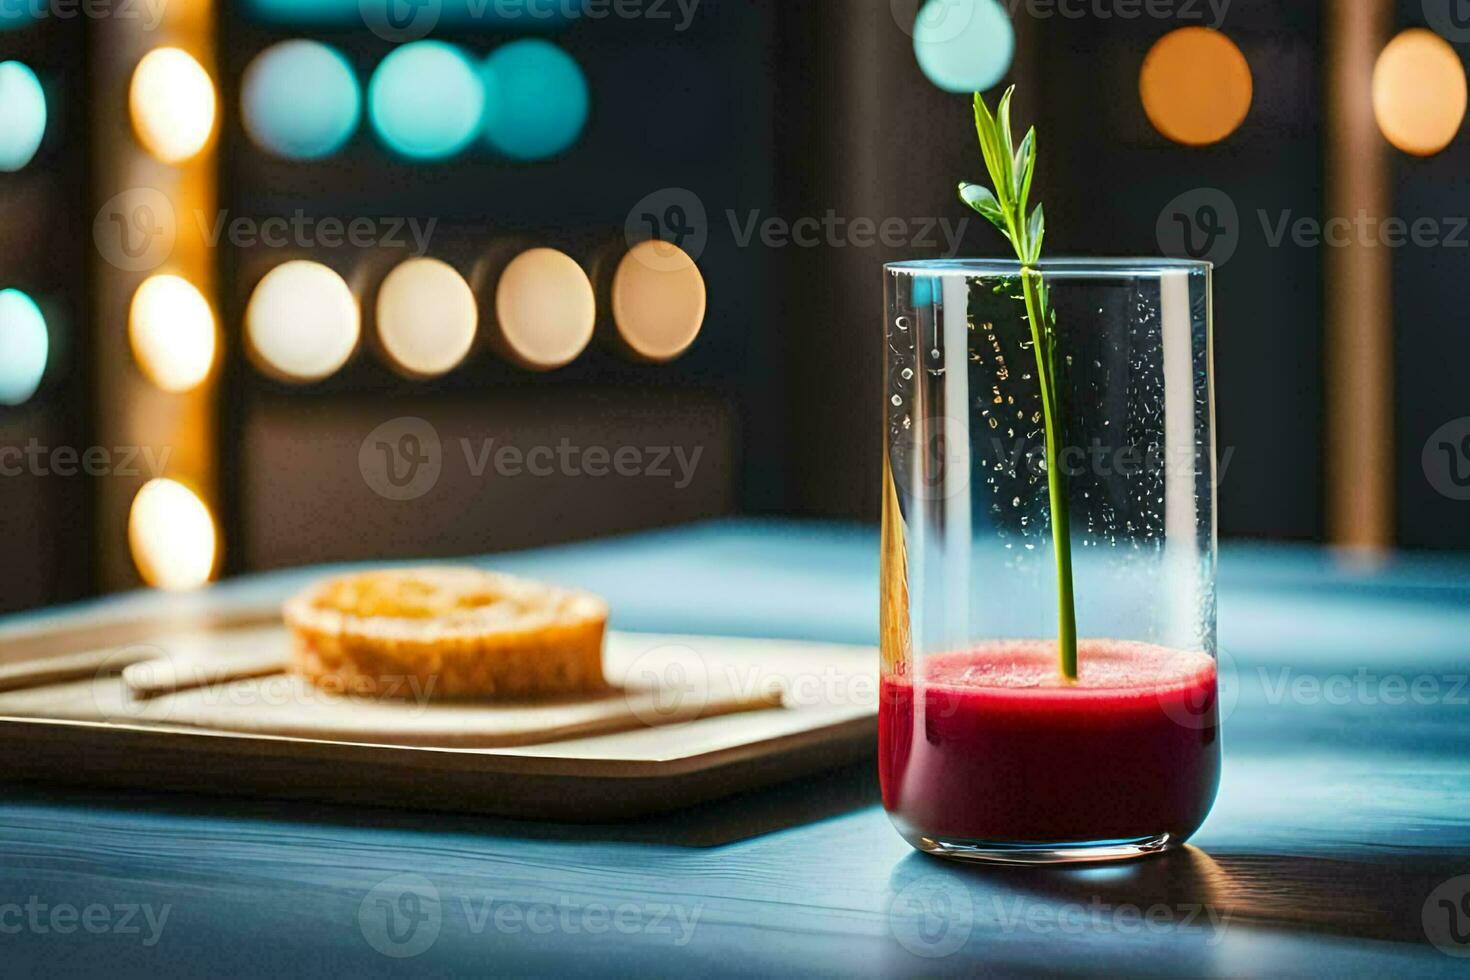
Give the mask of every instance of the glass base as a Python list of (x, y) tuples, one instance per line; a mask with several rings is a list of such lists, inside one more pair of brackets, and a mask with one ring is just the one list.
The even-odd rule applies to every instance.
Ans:
[(937, 839), (921, 836), (909, 838), (909, 842), (917, 849), (931, 855), (956, 860), (1009, 865), (1047, 865), (1125, 861), (1164, 853), (1183, 845), (1182, 837), (1166, 833), (1155, 836), (1123, 840), (1073, 842), (1013, 842), (960, 839)]

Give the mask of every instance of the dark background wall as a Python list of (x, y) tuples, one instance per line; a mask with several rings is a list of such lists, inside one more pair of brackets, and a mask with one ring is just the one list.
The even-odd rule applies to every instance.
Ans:
[[(651, 21), (582, 21), (552, 36), (581, 62), (592, 86), (593, 114), (583, 139), (559, 160), (518, 166), (474, 155), (439, 165), (393, 161), (364, 126), (341, 155), (310, 167), (269, 158), (245, 139), (237, 113), (239, 77), (255, 53), (281, 37), (318, 36), (345, 51), (363, 81), (392, 45), (360, 29), (263, 26), (227, 3), (219, 26), (220, 204), (233, 214), (400, 215), (440, 220), (430, 253), (466, 268), (497, 242), (519, 237), (585, 257), (620, 237), (634, 203), (679, 188), (693, 193), (703, 212), (709, 316), (695, 348), (668, 367), (634, 366), (599, 346), (562, 371), (531, 375), (482, 354), (438, 382), (405, 381), (368, 354), (323, 384), (300, 389), (265, 379), (245, 361), (239, 322), (254, 281), (288, 254), (225, 247), (217, 254), (225, 344), (221, 437), (228, 572), (306, 559), (288, 529), (331, 516), (337, 500), (310, 491), (354, 478), (350, 454), (272, 452), (320, 439), (350, 447), (384, 418), (406, 414), (441, 417), (472, 436), (515, 427), (526, 437), (704, 440), (719, 463), (692, 496), (650, 501), (646, 485), (561, 488), (551, 495), (579, 520), (561, 521), (526, 487), (479, 495), (453, 488), (452, 527), (431, 504), (349, 522), (318, 545), (330, 557), (485, 551), (732, 512), (873, 520), (878, 512), (882, 262), (945, 252), (940, 226), (974, 218), (954, 197), (955, 182), (982, 175), (966, 97), (937, 91), (920, 72), (896, 2), (703, 0), (687, 32)], [(1221, 489), (1221, 535), (1315, 542), (1323, 536), (1322, 249), (1270, 243), (1261, 220), (1322, 215), (1323, 24), (1319, 2), (1234, 2), (1222, 26), (1252, 65), (1256, 94), (1246, 123), (1222, 144), (1197, 150), (1167, 142), (1147, 122), (1137, 96), (1137, 70), (1150, 46), (1180, 21), (1017, 16), (1017, 120), (1038, 125), (1051, 255), (1158, 254), (1157, 218), (1170, 201), (1203, 187), (1223, 191), (1237, 208), (1236, 250), (1215, 277), (1219, 446), (1233, 452)], [(88, 445), (88, 331), (125, 329), (122, 323), (89, 324), (87, 93), (89, 24), (76, 19), (0, 36), (0, 57), (23, 57), (61, 81), (46, 146), (28, 171), (0, 176), (0, 271), (64, 308), (55, 322), (73, 325), (48, 387), (27, 407), (0, 410), (0, 433), (8, 445), (31, 436)], [(1470, 248), (1408, 246), (1394, 253), (1396, 472), (1398, 539), (1407, 548), (1470, 548), (1464, 505), (1435, 491), (1419, 459), (1429, 433), (1470, 411), (1463, 370), (1470, 348), (1462, 299)], [(0, 607), (16, 608), (73, 598), (98, 588), (88, 556), (126, 544), (94, 540), (85, 481), (0, 480)], [(1407, 219), (1468, 214), (1465, 139), (1428, 161), (1394, 154), (1394, 213)], [(813, 247), (741, 240), (748, 221), (902, 218), (913, 235), (903, 248), (855, 245), (847, 233)], [(976, 218), (964, 232), (961, 255), (1004, 255), (1004, 243)], [(481, 55), (517, 34), (459, 30), (442, 35)], [(350, 270), (391, 260), (391, 255), (312, 255)], [(1425, 22), (1420, 2), (1401, 2), (1396, 30)]]

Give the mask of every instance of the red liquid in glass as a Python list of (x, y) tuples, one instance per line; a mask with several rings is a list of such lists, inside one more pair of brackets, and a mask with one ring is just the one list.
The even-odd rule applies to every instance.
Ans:
[(1122, 841), (1167, 834), (1180, 841), (1196, 831), (1214, 801), (1220, 766), (1216, 670), (1212, 657), (1135, 643), (1086, 640), (1079, 646), (1079, 681), (1066, 685), (1059, 676), (1054, 642), (1014, 641), (926, 657), (917, 695), (912, 679), (883, 678), (880, 705), (880, 776), (885, 807), (905, 836), (948, 841), (1035, 843)]

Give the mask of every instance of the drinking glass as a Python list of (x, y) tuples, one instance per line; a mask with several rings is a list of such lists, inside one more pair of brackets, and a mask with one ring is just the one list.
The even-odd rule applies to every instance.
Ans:
[[(1039, 367), (1017, 262), (984, 260), (909, 261), (886, 266), (886, 412), (882, 532), (880, 770), (884, 805), (897, 829), (915, 847), (935, 855), (1015, 863), (1113, 860), (1156, 853), (1182, 844), (1202, 823), (1217, 792), (1220, 758), (1216, 668), (1215, 449), (1211, 371), (1211, 269), (1208, 263), (1163, 259), (1047, 260), (1036, 266), (1050, 308), (1055, 458), (1048, 458)], [(1061, 669), (1059, 625), (1065, 614), (1053, 517), (1062, 511), (1077, 639), (1075, 680)], [(1052, 467), (1058, 475), (1058, 507), (1051, 498)]]

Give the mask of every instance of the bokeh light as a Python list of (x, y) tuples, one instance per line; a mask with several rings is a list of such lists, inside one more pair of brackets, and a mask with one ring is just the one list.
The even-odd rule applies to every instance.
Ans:
[(428, 160), (448, 158), (465, 148), (476, 136), (482, 124), (486, 97), (484, 84), (477, 69), (458, 48), (440, 41), (421, 41), (396, 47), (378, 66), (369, 83), (369, 114), (375, 131), (390, 148), (410, 158)]
[(424, 0), (415, 5), (404, 4), (402, 0), (245, 0), (244, 6), (255, 18), (278, 24), (346, 26), (360, 30), (364, 24), (385, 32), (385, 39), (399, 40), (416, 25), (415, 16), (431, 19), (434, 27), (459, 27), (475, 29), (501, 29), (540, 30), (557, 28), (577, 19), (584, 5), (583, 0)]
[(1011, 21), (999, 0), (928, 0), (919, 10), (913, 29), (914, 50), (920, 69), (933, 84), (946, 91), (964, 93), (988, 90), (1001, 81), (1010, 68), (1015, 51), (1015, 34)]
[(283, 41), (259, 53), (245, 70), (241, 88), (241, 107), (244, 126), (251, 139), (264, 150), (292, 159), (319, 159), (337, 152), (358, 127), (362, 99), (359, 85), (350, 63), (336, 49), (315, 41), (299, 40)]
[(414, 258), (401, 263), (385, 278), (379, 289), (376, 304), (376, 324), (378, 337), (385, 353), (400, 370), (417, 377), (432, 377), (446, 373), (458, 365), (470, 351), (479, 319), (474, 295), (468, 284), (452, 266), (433, 258)]
[(44, 375), (49, 354), (49, 336), (44, 316), (31, 297), (17, 289), (0, 289), (0, 405), (18, 405), (28, 400), (38, 388)]
[(505, 44), (490, 55), (483, 68), (487, 98), (484, 123), (486, 140), (495, 151), (516, 160), (540, 160), (559, 154), (575, 143), (586, 122), (590, 105), (586, 78), (575, 60), (557, 45), (541, 39), (524, 39)]
[(496, 324), (501, 352), (523, 366), (537, 370), (550, 370), (571, 362), (584, 350), (592, 337), (596, 314), (595, 295), (588, 276), (579, 264), (568, 255), (551, 248), (534, 248), (520, 254), (508, 264), (502, 273), (495, 291)]
[(191, 390), (206, 379), (214, 362), (216, 347), (216, 328), (213, 312), (202, 294), (188, 281), (176, 275), (154, 275), (144, 281), (133, 295), (129, 319), (129, 338), (136, 362), (150, 380), (161, 389), (176, 393)]
[(184, 162), (201, 151), (207, 144), (213, 131), (216, 112), (215, 90), (209, 75), (191, 55), (177, 48), (160, 48), (149, 52), (138, 64), (132, 77), (129, 94), (130, 114), (140, 141), (146, 149), (162, 162), (174, 164)]
[(1223, 140), (1236, 130), (1246, 118), (1252, 102), (1253, 88), (1251, 68), (1239, 48), (1221, 32), (1203, 27), (1187, 27), (1174, 30), (1157, 41), (1144, 60), (1140, 73), (1140, 95), (1144, 109), (1152, 125), (1166, 138), (1189, 146), (1203, 146)]
[(16, 61), (0, 62), (0, 171), (11, 172), (20, 170), (32, 160), (43, 139), (47, 121), (47, 110), (44, 93), (38, 78), (28, 66)]
[(0, 3), (0, 32), (27, 27), (35, 21), (39, 12), (35, 4), (31, 2), (19, 2), (12, 0), (10, 2)]
[(147, 584), (168, 590), (181, 590), (195, 588), (209, 581), (216, 563), (217, 534), (214, 520), (207, 506), (193, 490), (174, 480), (156, 477), (143, 485), (135, 496), (130, 510), (128, 530), (130, 547), (136, 567)]
[(1404, 31), (1392, 40), (1381, 53), (1375, 67), (1372, 90), (1374, 111), (1379, 127), (1389, 142), (1402, 151), (1419, 156), (1433, 155), (1445, 149), (1457, 135), (1465, 117), (1467, 105), (1467, 84), (1464, 68), (1454, 48), (1442, 38), (1428, 30), (1417, 28)]
[(354, 294), (339, 274), (322, 264), (304, 260), (291, 260), (271, 269), (259, 282), (252, 293), (245, 314), (245, 334), (251, 353), (264, 370), (288, 381), (317, 381), (336, 372), (355, 351), (360, 335), (360, 310)]
[(669, 361), (683, 353), (697, 337), (706, 313), (706, 289), (704, 280), (694, 260), (672, 243), (652, 240), (638, 244), (625, 255), (616, 269), (611, 288), (611, 304), (614, 323), (622, 340), (638, 358), (657, 362)]

